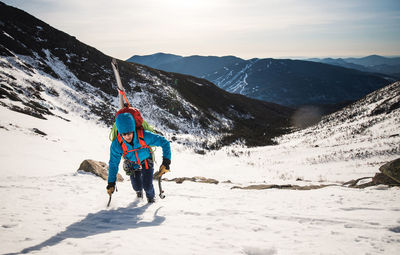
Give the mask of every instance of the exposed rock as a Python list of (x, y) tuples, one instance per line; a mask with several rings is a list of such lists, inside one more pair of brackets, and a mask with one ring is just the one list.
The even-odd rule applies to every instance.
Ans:
[(343, 184), (343, 186), (345, 186), (353, 188), (363, 188), (372, 186), (376, 185), (380, 185), (399, 186), (400, 184), (400, 158), (389, 162), (385, 164), (379, 168), (380, 172), (381, 173), (376, 173), (375, 175), (370, 182), (359, 184), (357, 183), (361, 180), (367, 179), (372, 177), (365, 177), (354, 180), (349, 181)]
[(259, 184), (257, 185), (252, 185), (244, 187), (236, 186), (235, 186), (230, 189), (239, 189), (254, 190), (273, 189), (280, 189), (299, 190), (309, 190), (318, 189), (330, 186), (338, 186), (334, 184), (324, 185), (313, 185), (303, 186), (287, 184), (287, 185), (266, 184)]
[[(108, 165), (105, 163), (104, 162), (87, 159), (88, 160), (84, 160), (79, 167), (78, 171), (83, 171), (92, 173), (100, 177), (105, 180), (107, 180), (108, 176)], [(119, 174), (117, 174), (117, 181), (121, 182), (124, 180), (122, 176)]]
[(43, 136), (47, 136), (47, 134), (40, 130), (36, 128), (33, 128), (32, 130), (33, 132)]
[[(382, 173), (376, 173), (374, 177), (365, 177), (354, 180), (349, 181), (343, 184), (343, 186), (349, 187), (352, 188), (364, 188), (377, 185), (382, 185), (397, 186), (400, 184), (396, 182), (396, 181)], [(359, 184), (359, 181), (365, 179), (372, 179), (371, 181), (364, 183)]]
[(199, 149), (195, 149), (194, 152), (201, 155), (205, 155), (206, 154), (205, 150)]
[(197, 177), (194, 177), (196, 182), (204, 183), (217, 184), (219, 183), (219, 181), (211, 178), (207, 178), (199, 176), (195, 176)]
[(179, 184), (183, 183), (185, 181), (190, 181), (194, 182), (203, 183), (218, 184), (219, 182), (219, 181), (214, 179), (202, 177), (200, 176), (197, 176), (193, 177), (182, 177), (174, 178), (170, 180), (165, 178), (162, 180), (169, 181), (173, 181)]
[(375, 184), (371, 181), (372, 182), (363, 183), (359, 184), (360, 181), (363, 180), (370, 179), (373, 177), (363, 177), (355, 180), (351, 180), (347, 182), (343, 183), (343, 186), (350, 187), (359, 188), (363, 188), (374, 185)]
[(389, 228), (389, 230), (395, 233), (400, 233), (400, 226), (396, 226), (398, 227)]
[(25, 114), (29, 115), (33, 117), (45, 120), (47, 120), (43, 115), (35, 111), (28, 107), (22, 108), (16, 105), (10, 105), (12, 106), (7, 106), (10, 110)]
[(386, 175), (382, 173), (376, 173), (372, 180), (373, 184), (376, 185), (384, 184), (385, 185), (400, 185), (396, 181)]
[(392, 179), (398, 183), (396, 184), (400, 184), (400, 158), (397, 159), (392, 161), (385, 164), (379, 168), (380, 173), (381, 172)]

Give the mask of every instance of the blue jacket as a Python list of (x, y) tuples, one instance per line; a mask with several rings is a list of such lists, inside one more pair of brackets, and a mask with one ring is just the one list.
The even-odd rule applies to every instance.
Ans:
[[(131, 114), (127, 113), (123, 113), (118, 115), (116, 120), (117, 128), (120, 134), (130, 132), (134, 132), (134, 137), (131, 144), (127, 142), (122, 138), (128, 149), (128, 151), (131, 150), (136, 149), (141, 147), (138, 138), (135, 128), (134, 120)], [(108, 178), (108, 182), (115, 182), (118, 171), (118, 167), (120, 162), (123, 151), (120, 144), (119, 145), (118, 139), (114, 139), (110, 147), (109, 173)], [(162, 136), (153, 133), (146, 130), (145, 129), (143, 133), (145, 142), (149, 146), (158, 146), (162, 147), (163, 153), (163, 157), (171, 160), (171, 152), (170, 145), (169, 141)], [(138, 156), (140, 161), (151, 157), (150, 149), (146, 148), (137, 151)], [(126, 156), (130, 161), (137, 162), (136, 156), (134, 152), (128, 152)]]

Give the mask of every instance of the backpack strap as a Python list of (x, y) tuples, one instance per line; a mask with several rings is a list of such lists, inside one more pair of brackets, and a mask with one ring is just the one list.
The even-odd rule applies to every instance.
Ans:
[[(117, 138), (120, 145), (123, 151), (123, 156), (125, 159), (130, 161), (126, 156), (128, 152), (134, 152), (136, 157), (136, 161), (138, 165), (141, 165), (140, 162), (137, 152), (139, 150), (147, 148), (151, 151), (151, 149), (145, 142), (143, 133), (143, 129), (137, 129), (136, 131), (138, 135), (138, 139), (141, 146), (140, 148), (131, 150), (128, 150), (127, 146), (124, 142), (120, 134), (118, 134)], [(148, 169), (149, 169), (147, 159), (145, 159), (145, 168)]]
[[(140, 128), (136, 129), (136, 130), (138, 137), (139, 142), (141, 146), (140, 150), (141, 149), (148, 148), (150, 151), (151, 153), (151, 148), (147, 145), (144, 139), (143, 128)], [(146, 169), (149, 169), (147, 161), (147, 159), (145, 159), (145, 165)]]
[(148, 147), (146, 143), (145, 144), (144, 135), (143, 128), (140, 128), (136, 129), (136, 131), (138, 136), (139, 142), (142, 148), (143, 147)]
[(131, 106), (126, 96), (125, 91), (118, 88), (119, 94), (121, 94), (125, 100), (128, 106), (128, 107), (132, 107)]
[(117, 137), (119, 143), (123, 151), (123, 155), (125, 159), (127, 154), (128, 153), (128, 149), (126, 145), (123, 141), (123, 140), (120, 134), (118, 134)]

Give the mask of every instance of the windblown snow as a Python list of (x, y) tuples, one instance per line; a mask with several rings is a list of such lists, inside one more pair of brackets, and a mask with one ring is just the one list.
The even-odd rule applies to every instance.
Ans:
[[(397, 254), (400, 246), (400, 191), (399, 187), (378, 186), (361, 189), (354, 189), (342, 186), (343, 182), (366, 176), (372, 177), (384, 163), (400, 157), (400, 113), (399, 108), (385, 109), (389, 99), (394, 104), (399, 101), (399, 83), (395, 83), (379, 92), (368, 96), (357, 104), (325, 118), (318, 125), (278, 138), (278, 145), (248, 149), (238, 145), (197, 155), (190, 146), (172, 142), (172, 170), (165, 178), (202, 176), (218, 180), (219, 184), (187, 182), (180, 184), (164, 181), (165, 199), (157, 198), (156, 203), (150, 205), (136, 197), (128, 179), (122, 171), (125, 181), (118, 184), (118, 191), (113, 195), (111, 206), (107, 208), (106, 181), (92, 175), (76, 171), (84, 158), (108, 162), (109, 150), (108, 129), (92, 118), (83, 118), (81, 113), (89, 110), (78, 101), (88, 100), (60, 81), (35, 73), (17, 71), (11, 75), (23, 84), (24, 79), (34, 79), (57, 92), (57, 97), (45, 92), (41, 94), (56, 114), (46, 116), (47, 120), (37, 118), (8, 109), (6, 105), (21, 103), (1, 98), (0, 121), (1, 195), (0, 234), (2, 243), (0, 253), (5, 254), (31, 253), (38, 254), (257, 254)], [(231, 189), (235, 186), (242, 187), (254, 184), (294, 184), (302, 186), (314, 184), (330, 184), (335, 185), (320, 189), (299, 191), (275, 189), (257, 190)], [(159, 165), (161, 161), (160, 148), (156, 153)], [(9, 68), (10, 63), (2, 62), (2, 68)], [(166, 137), (174, 136), (166, 130)], [(76, 79), (70, 75), (71, 84)], [(100, 100), (99, 96), (91, 100)]]

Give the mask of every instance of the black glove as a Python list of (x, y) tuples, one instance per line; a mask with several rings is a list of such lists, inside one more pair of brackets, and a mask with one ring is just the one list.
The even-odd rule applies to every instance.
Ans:
[(171, 163), (171, 160), (166, 158), (163, 158), (162, 165), (164, 165), (167, 170), (171, 169), (169, 167)]
[(110, 182), (110, 184), (109, 182), (106, 188), (107, 190), (107, 193), (111, 196), (115, 189), (115, 182)]

